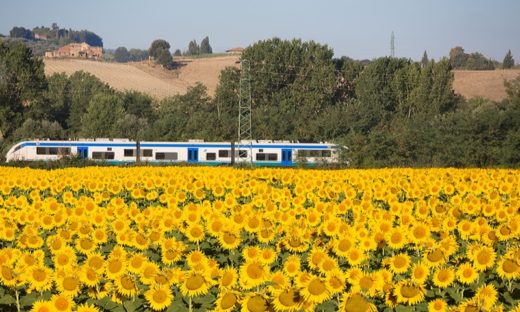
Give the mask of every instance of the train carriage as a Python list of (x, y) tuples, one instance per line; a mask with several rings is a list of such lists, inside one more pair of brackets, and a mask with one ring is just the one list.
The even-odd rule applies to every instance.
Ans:
[(286, 141), (267, 141), (269, 140), (236, 143), (230, 142), (206, 142), (199, 140), (191, 140), (187, 142), (153, 142), (145, 141), (137, 142), (126, 139), (82, 139), (65, 141), (53, 140), (35, 140), (19, 142), (10, 149), (6, 156), (7, 161), (23, 160), (21, 161), (56, 160), (65, 156), (79, 155), (80, 158), (105, 161), (112, 163), (122, 163), (139, 161), (152, 163), (159, 162), (183, 162), (215, 165), (251, 162), (260, 166), (293, 166), (301, 161), (310, 164), (319, 163), (336, 163), (338, 159), (338, 146), (328, 143), (297, 143)]

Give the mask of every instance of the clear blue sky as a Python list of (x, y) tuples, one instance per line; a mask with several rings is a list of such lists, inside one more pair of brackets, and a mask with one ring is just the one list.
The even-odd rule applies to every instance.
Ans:
[(369, 59), (390, 54), (390, 43), (391, 31), (395, 33), (395, 56), (419, 60), (426, 49), (430, 57), (437, 58), (448, 55), (450, 48), (458, 45), (463, 46), (466, 52), (478, 51), (501, 62), (509, 48), (516, 62), (520, 64), (520, 0), (314, 0), (196, 0), (192, 1), (160, 0), (139, 1), (129, 0), (46, 0), (7, 0), (0, 3), (0, 33), (6, 35), (13, 26), (22, 26), (31, 29), (36, 26), (50, 26), (54, 21), (62, 28), (85, 29), (93, 31), (102, 37), (105, 48), (115, 48), (119, 46), (146, 49), (154, 39), (161, 38), (170, 42), (172, 49), (186, 49), (189, 41), (195, 39), (199, 42), (207, 35), (215, 53), (234, 47), (245, 47), (257, 41), (277, 36), (284, 39), (300, 38), (304, 40), (313, 40), (332, 47), (336, 56), (348, 56), (358, 59)]

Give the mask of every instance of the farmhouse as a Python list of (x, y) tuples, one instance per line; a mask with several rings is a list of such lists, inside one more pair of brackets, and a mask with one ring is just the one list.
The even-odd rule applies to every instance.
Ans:
[(234, 47), (236, 48), (232, 48), (225, 51), (226, 53), (231, 54), (241, 54), (244, 50), (244, 48), (238, 47)]
[(67, 57), (78, 58), (99, 59), (103, 56), (103, 51), (101, 47), (93, 47), (86, 43), (73, 43), (62, 47), (54, 51), (45, 53), (45, 57), (50, 58), (62, 58)]

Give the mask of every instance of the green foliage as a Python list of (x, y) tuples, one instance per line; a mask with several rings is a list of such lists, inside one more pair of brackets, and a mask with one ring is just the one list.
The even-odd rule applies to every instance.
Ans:
[(209, 42), (209, 37), (207, 36), (201, 41), (200, 48), (200, 53), (203, 54), (211, 54), (213, 53), (212, 48)]
[(508, 50), (508, 52), (505, 56), (503, 62), (503, 68), (505, 69), (509, 69), (514, 67), (515, 63), (514, 59), (513, 58), (510, 50)]
[(33, 37), (32, 31), (23, 27), (13, 27), (10, 31), (10, 37), (15, 38), (19, 38), (32, 39)]
[(126, 47), (118, 47), (114, 52), (114, 60), (121, 63), (128, 62), (130, 59), (130, 54)]
[(124, 111), (124, 104), (122, 99), (116, 95), (112, 94), (98, 93), (91, 98), (86, 112), (81, 116), (81, 135), (85, 137), (100, 138), (118, 137), (120, 134), (118, 124), (119, 121), (123, 120), (125, 112)]
[(421, 64), (423, 67), (427, 65), (429, 62), (428, 56), (426, 51), (424, 51), (423, 56), (421, 60)]
[(148, 51), (149, 55), (154, 58), (157, 63), (162, 65), (168, 69), (172, 69), (174, 65), (173, 62), (172, 56), (169, 51), (171, 45), (167, 41), (160, 39), (156, 39), (158, 40), (153, 41)]
[(469, 54), (465, 53), (463, 48), (459, 46), (451, 49), (450, 52), (450, 63), (452, 67), (456, 69), (479, 70), (491, 70), (495, 69), (495, 65), (493, 61), (487, 58), (480, 53), (477, 52)]
[(191, 40), (188, 45), (188, 49), (186, 55), (190, 56), (192, 55), (196, 55), (200, 54), (200, 48), (196, 41), (197, 40)]

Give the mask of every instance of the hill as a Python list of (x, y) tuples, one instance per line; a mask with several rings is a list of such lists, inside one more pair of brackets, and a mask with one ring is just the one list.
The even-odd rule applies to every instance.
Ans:
[(460, 70), (454, 71), (454, 81), (453, 85), (455, 92), (463, 96), (468, 99), (479, 97), (487, 98), (491, 100), (500, 101), (506, 97), (506, 93), (504, 85), (504, 80), (511, 80), (516, 78), (520, 73), (520, 69), (512, 69), (508, 70), (496, 70), (482, 71)]
[(63, 72), (69, 75), (80, 70), (91, 73), (114, 88), (120, 90), (135, 90), (151, 94), (153, 96), (159, 98), (185, 93), (188, 88), (198, 82), (204, 84), (208, 89), (208, 94), (213, 95), (217, 86), (220, 72), (225, 68), (229, 66), (237, 66), (238, 56), (223, 56), (203, 58), (183, 58), (179, 60), (180, 67), (172, 72), (164, 69), (160, 66), (148, 61), (141, 62), (119, 63), (113, 63), (94, 61), (82, 59), (44, 59), (46, 75)]
[[(71, 74), (76, 71), (81, 70), (91, 73), (118, 90), (136, 90), (147, 93), (159, 98), (185, 93), (188, 87), (200, 82), (206, 86), (210, 95), (214, 94), (218, 81), (220, 71), (229, 66), (237, 66), (238, 56), (232, 55), (203, 58), (182, 58), (178, 61), (182, 65), (177, 69), (170, 72), (151, 62), (112, 63), (91, 61), (80, 59), (45, 59), (45, 71), (48, 76), (59, 71)], [(454, 70), (455, 79), (453, 84), (455, 92), (469, 99), (477, 97), (482, 97), (497, 101), (502, 100), (506, 95), (503, 81), (514, 79), (520, 74), (520, 69), (505, 70), (476, 71), (462, 70)]]

